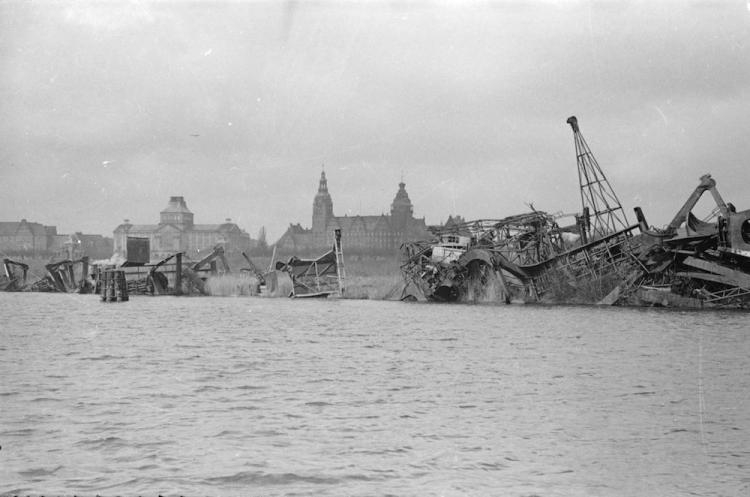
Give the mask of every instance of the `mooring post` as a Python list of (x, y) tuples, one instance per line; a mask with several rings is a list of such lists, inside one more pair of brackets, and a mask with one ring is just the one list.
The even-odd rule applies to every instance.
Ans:
[(94, 293), (98, 295), (101, 293), (102, 287), (102, 282), (103, 274), (102, 267), (98, 264), (94, 266), (95, 284)]
[(69, 290), (73, 290), (77, 289), (77, 286), (73, 264), (72, 262), (69, 262), (66, 266), (68, 276), (69, 280)]
[(102, 302), (125, 302), (129, 300), (126, 276), (124, 270), (117, 270), (112, 269), (108, 270), (105, 270), (101, 273), (103, 277), (102, 291), (101, 298)]
[(84, 255), (81, 259), (82, 265), (81, 280), (78, 288), (87, 293), (91, 290), (88, 279), (89, 275), (89, 257)]
[(108, 286), (107, 282), (108, 276), (106, 272), (102, 272), (100, 276), (101, 288), (101, 300), (104, 302), (108, 301), (107, 300), (107, 294)]
[(124, 270), (119, 270), (114, 272), (115, 288), (115, 300), (119, 302), (129, 301), (127, 282)]
[(345, 271), (341, 241), (341, 229), (334, 229), (334, 249), (335, 253), (337, 274), (339, 290), (339, 296), (343, 296), (345, 289), (344, 285), (345, 275)]
[(174, 294), (178, 296), (182, 295), (182, 253), (177, 253), (175, 258), (176, 262), (175, 273), (175, 290)]

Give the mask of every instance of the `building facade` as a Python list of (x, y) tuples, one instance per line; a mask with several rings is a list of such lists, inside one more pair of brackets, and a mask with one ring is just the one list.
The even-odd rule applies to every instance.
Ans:
[(29, 222), (24, 218), (19, 222), (0, 222), (0, 249), (5, 254), (16, 256), (21, 255), (45, 255), (49, 253), (54, 242), (54, 238), (57, 234), (55, 226), (45, 226), (39, 223), (33, 222)]
[(5, 257), (49, 257), (57, 259), (79, 259), (85, 255), (91, 258), (107, 258), (112, 257), (113, 239), (99, 235), (90, 235), (79, 232), (72, 234), (58, 234), (56, 226), (47, 226), (23, 219), (19, 222), (0, 222), (0, 253)]
[(112, 258), (113, 252), (113, 239), (102, 235), (86, 234), (80, 232), (76, 232), (67, 236), (63, 243), (61, 254), (66, 254), (68, 258), (75, 260), (87, 255), (91, 260), (99, 260)]
[(313, 200), (312, 227), (308, 229), (299, 224), (292, 224), (276, 243), (277, 252), (292, 254), (309, 254), (327, 250), (332, 246), (334, 230), (340, 229), (342, 233), (342, 245), (346, 252), (367, 254), (386, 255), (395, 253), (404, 241), (426, 239), (430, 236), (426, 229), (424, 218), (419, 219), (413, 217), (413, 207), (403, 182), (399, 183), (399, 188), (391, 205), (390, 214), (372, 215), (335, 216), (333, 212), (333, 203), (328, 188), (326, 175), (323, 171), (320, 178), (318, 191)]
[(183, 252), (190, 258), (201, 256), (218, 245), (223, 245), (226, 254), (238, 253), (248, 250), (252, 247), (252, 241), (249, 235), (230, 219), (221, 224), (194, 224), (194, 214), (188, 209), (183, 196), (172, 196), (166, 208), (160, 212), (160, 222), (155, 225), (141, 225), (131, 224), (127, 219), (114, 230), (114, 253), (121, 257), (126, 257), (127, 237), (149, 238), (150, 258), (153, 263), (177, 252)]

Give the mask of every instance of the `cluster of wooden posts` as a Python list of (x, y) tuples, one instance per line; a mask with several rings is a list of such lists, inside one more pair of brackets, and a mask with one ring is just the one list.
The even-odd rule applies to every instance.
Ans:
[(101, 299), (104, 302), (121, 302), (129, 300), (125, 272), (122, 270), (109, 269), (101, 272), (101, 280), (96, 282), (98, 288), (100, 285)]

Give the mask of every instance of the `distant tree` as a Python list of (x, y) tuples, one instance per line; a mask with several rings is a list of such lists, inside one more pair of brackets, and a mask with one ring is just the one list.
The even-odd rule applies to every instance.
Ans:
[(257, 244), (255, 248), (252, 252), (258, 255), (266, 255), (269, 251), (269, 247), (267, 242), (267, 238), (265, 226), (262, 226), (259, 231), (257, 240)]

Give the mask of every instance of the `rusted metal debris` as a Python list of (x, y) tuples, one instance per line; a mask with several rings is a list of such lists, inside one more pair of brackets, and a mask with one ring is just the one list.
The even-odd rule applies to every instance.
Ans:
[[(90, 293), (94, 291), (94, 282), (89, 273), (90, 267), (88, 255), (76, 260), (63, 260), (45, 265), (46, 274), (30, 284), (26, 283), (29, 270), (28, 264), (18, 262), (7, 258), (3, 260), (4, 276), (0, 282), (0, 291), (49, 292), (72, 293)], [(23, 275), (18, 275), (20, 269)]]
[[(222, 246), (217, 245), (211, 251), (198, 261), (191, 263), (183, 260), (184, 253), (178, 252), (170, 255), (156, 263), (142, 265), (150, 268), (144, 277), (136, 277), (128, 272), (127, 290), (130, 295), (209, 295), (206, 286), (207, 275), (216, 275), (218, 271), (218, 262), (221, 262), (223, 273), (228, 275), (231, 271)], [(173, 275), (173, 284), (171, 287), (168, 274)]]
[[(698, 186), (664, 230), (649, 228), (640, 207), (635, 209), (638, 224), (629, 225), (619, 202), (580, 133), (576, 118), (569, 118), (574, 133), (583, 211), (569, 225), (560, 225), (561, 216), (537, 211), (497, 220), (478, 220), (435, 231), (433, 240), (403, 244), (402, 248), (403, 262), (401, 267), (404, 283), (401, 298), (405, 300), (587, 303), (609, 305), (648, 305), (699, 308), (750, 308), (750, 210), (739, 211), (730, 203), (725, 203), (709, 174), (702, 176)], [(692, 211), (704, 192), (710, 192), (716, 203), (715, 218), (704, 221), (698, 220)]]
[[(621, 300), (625, 303), (701, 308), (708, 307), (750, 308), (750, 210), (737, 211), (733, 204), (724, 202), (716, 187), (716, 181), (707, 174), (700, 178), (700, 183), (664, 230), (650, 229), (640, 209), (636, 208), (643, 240), (643, 249), (639, 254), (639, 259), (645, 268), (643, 274), (624, 290)], [(716, 204), (715, 215), (709, 222), (699, 220), (691, 211), (705, 192), (710, 192)]]
[(334, 244), (330, 251), (314, 259), (302, 259), (295, 256), (289, 259), (287, 263), (280, 262), (276, 263), (276, 269), (288, 273), (292, 283), (292, 289), (289, 297), (297, 298), (326, 297), (333, 295), (341, 297), (344, 293), (345, 270), (341, 242), (341, 230), (337, 228), (334, 232)]
[(89, 278), (89, 258), (85, 256), (77, 260), (65, 260), (47, 264), (45, 266), (47, 274), (24, 289), (30, 291), (41, 292), (84, 293), (91, 293), (93, 289), (92, 283)]
[[(21, 291), (25, 288), (29, 267), (29, 265), (6, 258), (3, 261), (4, 274), (0, 275), (0, 290), (12, 292), (13, 291)], [(22, 274), (19, 276), (16, 271), (20, 269)]]
[(257, 281), (255, 291), (257, 295), (266, 296), (275, 291), (277, 286), (277, 278), (275, 272), (269, 271), (264, 274), (253, 262), (245, 252), (240, 253), (246, 261), (249, 267), (240, 269), (241, 273), (251, 275)]
[(154, 264), (144, 263), (130, 260), (117, 262), (106, 261), (89, 264), (89, 258), (85, 256), (78, 260), (64, 260), (44, 265), (47, 274), (31, 284), (26, 284), (28, 265), (7, 259), (3, 261), (5, 275), (0, 276), (0, 291), (60, 292), (65, 293), (90, 293), (101, 294), (105, 272), (122, 269), (125, 276), (126, 292), (131, 295), (188, 295), (195, 294), (208, 295), (206, 281), (209, 275), (216, 276), (219, 272), (217, 263), (221, 263), (224, 275), (231, 272), (222, 246), (218, 245), (199, 261), (182, 263), (184, 254), (180, 252), (174, 253)]
[(641, 266), (631, 254), (631, 242), (634, 226), (583, 244), (579, 225), (560, 227), (555, 216), (537, 211), (496, 221), (484, 220), (467, 223), (454, 227), (448, 233), (438, 232), (436, 241), (409, 243), (402, 246), (405, 259), (401, 267), (406, 283), (402, 298), (422, 300), (449, 301), (463, 300), (480, 301), (485, 300), (511, 302), (573, 301), (584, 296), (584, 285), (591, 281), (600, 280), (613, 274), (624, 275)]

